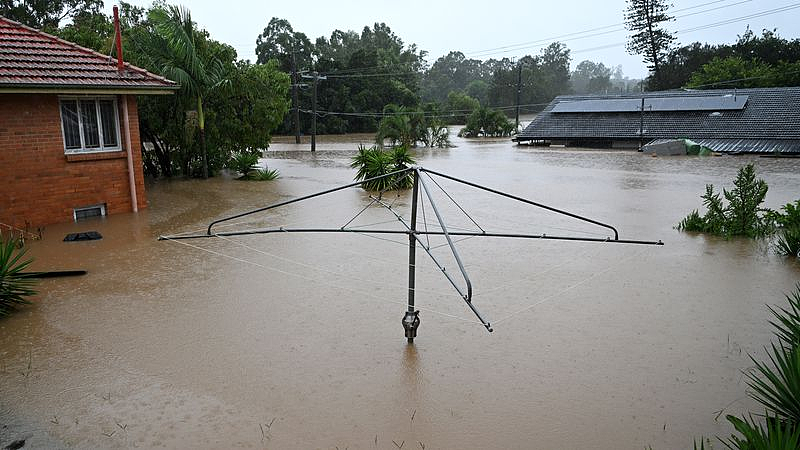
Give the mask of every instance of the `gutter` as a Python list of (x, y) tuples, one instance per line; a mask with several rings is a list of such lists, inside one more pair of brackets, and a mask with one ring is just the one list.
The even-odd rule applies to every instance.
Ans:
[(53, 85), (21, 84), (0, 84), (0, 93), (17, 94), (84, 94), (88, 95), (97, 94), (108, 94), (121, 95), (125, 94), (140, 95), (169, 95), (180, 89), (180, 86), (159, 86), (133, 87), (122, 85), (115, 86), (111, 85), (107, 87), (103, 86), (79, 85)]

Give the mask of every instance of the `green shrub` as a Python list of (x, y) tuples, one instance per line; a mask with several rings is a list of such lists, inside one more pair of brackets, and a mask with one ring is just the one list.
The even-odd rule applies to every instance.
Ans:
[(786, 228), (800, 227), (800, 200), (795, 201), (797, 202), (785, 204), (781, 209), (785, 212), (783, 213), (777, 212), (775, 215), (775, 219), (776, 223), (779, 227)]
[(733, 434), (727, 442), (723, 442), (729, 449), (746, 450), (797, 450), (800, 446), (800, 429), (796, 429), (774, 418), (767, 418), (766, 423), (766, 427), (757, 423), (751, 418), (743, 420), (733, 416), (729, 415), (725, 417), (733, 426), (735, 430), (741, 434), (741, 438), (734, 435)]
[(777, 235), (774, 247), (777, 254), (785, 256), (800, 258), (800, 226), (797, 226), (780, 230)]
[(241, 151), (232, 155), (228, 163), (228, 167), (240, 174), (241, 174), (242, 178), (247, 178), (252, 171), (256, 170), (260, 154), (253, 152)]
[[(354, 180), (358, 181), (369, 179), (404, 169), (416, 163), (406, 147), (399, 147), (385, 151), (375, 146), (368, 148), (361, 145), (356, 156), (352, 158), (351, 167), (358, 169)], [(413, 184), (413, 176), (411, 171), (403, 174), (379, 179), (362, 184), (363, 189), (370, 191), (383, 191), (395, 189), (410, 189)]]
[(276, 179), (280, 177), (280, 172), (276, 169), (256, 169), (251, 171), (247, 177), (247, 179), (251, 180), (260, 181), (268, 181)]
[(468, 117), (466, 125), (459, 133), (460, 137), (472, 138), (481, 136), (488, 137), (502, 137), (511, 136), (514, 131), (514, 124), (500, 111), (484, 107), (479, 107)]
[(774, 246), (776, 253), (780, 255), (794, 257), (800, 257), (800, 199), (795, 202), (784, 205), (781, 209), (783, 213), (779, 211), (771, 211), (770, 216), (774, 224), (778, 229), (776, 235)]
[(425, 129), (420, 137), (421, 142), (423, 143), (425, 147), (429, 147), (446, 148), (452, 146), (449, 137), (449, 129), (442, 124), (433, 122)]
[(732, 190), (723, 189), (723, 195), (727, 202), (727, 206), (711, 184), (707, 185), (705, 194), (701, 196), (707, 211), (702, 218), (696, 210), (679, 222), (676, 228), (682, 231), (695, 231), (715, 234), (727, 237), (734, 236), (747, 236), (752, 238), (763, 237), (771, 234), (774, 230), (774, 212), (762, 207), (768, 188), (767, 184), (764, 180), (756, 178), (755, 170), (753, 164), (748, 164), (739, 169), (734, 185)]
[[(753, 420), (752, 416), (742, 419), (730, 415), (725, 416), (740, 436), (732, 435), (727, 441), (717, 438), (730, 449), (751, 450), (767, 450), (800, 449), (800, 283), (797, 283), (793, 292), (786, 296), (788, 307), (768, 307), (774, 317), (770, 322), (778, 339), (768, 350), (769, 362), (761, 362), (750, 356), (754, 365), (752, 371), (746, 372), (748, 386), (750, 390), (747, 394), (764, 408), (763, 418), (765, 425), (760, 424)], [(704, 443), (701, 439), (700, 446), (695, 442), (694, 449), (705, 449)]]
[(783, 345), (790, 348), (800, 346), (800, 283), (798, 283), (794, 291), (790, 294), (786, 295), (786, 299), (789, 305), (788, 308), (780, 307), (774, 308), (768, 305), (768, 307), (775, 319), (769, 323), (775, 328), (775, 333)]
[(782, 343), (777, 345), (772, 344), (769, 353), (770, 363), (761, 362), (750, 356), (755, 366), (755, 371), (747, 373), (750, 390), (749, 395), (766, 409), (767, 413), (773, 415), (782, 421), (796, 424), (800, 423), (800, 352), (796, 346), (788, 346)]
[(728, 235), (742, 235), (752, 237), (764, 236), (770, 231), (769, 224), (763, 218), (766, 209), (759, 207), (764, 202), (768, 189), (768, 184), (762, 179), (757, 179), (754, 167), (751, 163), (741, 168), (734, 182), (734, 188), (730, 191), (723, 189), (724, 196), (729, 202), (727, 210), (727, 221)]
[(420, 142), (426, 147), (446, 148), (450, 146), (449, 131), (445, 124), (438, 118), (439, 114), (438, 109), (435, 104), (428, 104), (422, 105), (421, 110), (413, 109), (389, 103), (384, 109), (384, 116), (379, 123), (375, 139), (378, 146), (383, 148), (384, 142), (388, 140), (390, 147), (398, 146), (407, 148), (416, 147)]
[(22, 259), (27, 250), (17, 248), (18, 241), (12, 238), (8, 239), (0, 238), (0, 317), (5, 316), (19, 306), (30, 303), (27, 298), (37, 293), (33, 290), (36, 280), (23, 273), (26, 268), (32, 263), (32, 259)]

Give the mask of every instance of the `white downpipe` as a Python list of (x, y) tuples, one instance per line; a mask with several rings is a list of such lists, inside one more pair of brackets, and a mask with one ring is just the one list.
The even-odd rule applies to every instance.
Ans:
[(128, 108), (128, 95), (124, 94), (122, 96), (123, 114), (124, 130), (127, 154), (127, 160), (129, 179), (130, 192), (133, 212), (138, 212), (137, 192), (136, 190), (135, 175), (131, 140), (130, 127)]

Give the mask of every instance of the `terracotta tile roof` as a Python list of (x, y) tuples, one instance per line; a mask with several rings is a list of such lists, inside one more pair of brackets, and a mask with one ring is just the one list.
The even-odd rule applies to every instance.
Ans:
[(122, 74), (118, 72), (116, 59), (108, 55), (104, 55), (0, 16), (0, 90), (7, 88), (40, 88), (57, 90), (61, 88), (96, 90), (109, 89), (154, 90), (174, 90), (179, 86), (174, 82), (127, 63)]

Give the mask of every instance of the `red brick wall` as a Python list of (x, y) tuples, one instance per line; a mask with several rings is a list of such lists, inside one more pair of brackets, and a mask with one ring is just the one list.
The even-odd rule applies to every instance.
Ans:
[[(0, 222), (21, 228), (26, 226), (37, 227), (53, 223), (73, 221), (73, 208), (106, 203), (108, 214), (132, 211), (126, 151), (89, 154), (65, 155), (60, 119), (59, 96), (51, 94), (0, 94), (0, 192)], [(128, 95), (128, 104), (138, 208), (146, 208), (146, 202), (141, 157), (141, 149), (135, 96)], [(118, 96), (119, 103), (120, 139), (125, 149), (125, 138), (121, 102), (122, 96)]]

